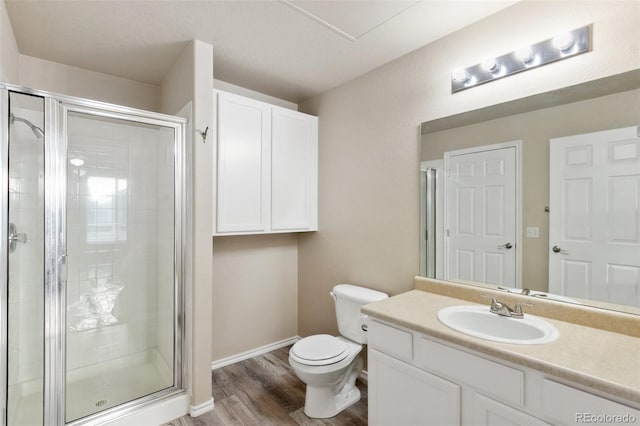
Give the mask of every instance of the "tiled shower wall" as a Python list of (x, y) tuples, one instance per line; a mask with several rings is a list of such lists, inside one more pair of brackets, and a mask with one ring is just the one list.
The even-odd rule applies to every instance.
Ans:
[[(84, 162), (79, 167), (68, 163), (67, 228), (67, 249), (69, 257), (69, 268), (67, 288), (67, 366), (69, 370), (154, 349), (160, 344), (158, 335), (171, 335), (168, 339), (172, 344), (172, 331), (173, 305), (173, 199), (167, 200), (167, 191), (173, 192), (173, 155), (167, 155), (167, 146), (158, 142), (158, 130), (110, 122), (100, 122), (72, 116), (69, 127), (69, 160), (78, 159)], [(169, 366), (173, 360), (171, 351), (166, 360)], [(165, 288), (168, 275), (171, 287)], [(163, 179), (169, 167), (169, 178)]]

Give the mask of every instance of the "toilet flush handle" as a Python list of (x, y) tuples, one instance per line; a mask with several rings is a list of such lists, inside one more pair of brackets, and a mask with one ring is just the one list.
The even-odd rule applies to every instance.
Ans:
[(368, 320), (368, 315), (362, 314), (361, 315), (362, 321), (361, 325), (361, 329), (363, 332), (367, 332), (368, 330), (368, 325), (366, 322), (367, 318)]

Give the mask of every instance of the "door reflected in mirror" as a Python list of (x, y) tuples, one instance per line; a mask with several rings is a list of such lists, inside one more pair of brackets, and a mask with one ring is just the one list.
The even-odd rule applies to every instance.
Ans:
[[(421, 275), (458, 282), (492, 284), (509, 291), (568, 302), (579, 302), (607, 308), (640, 313), (640, 161), (640, 70), (606, 79), (514, 102), (512, 107), (501, 105), (423, 124), (421, 151)], [(510, 157), (504, 149), (513, 145), (514, 156)]]

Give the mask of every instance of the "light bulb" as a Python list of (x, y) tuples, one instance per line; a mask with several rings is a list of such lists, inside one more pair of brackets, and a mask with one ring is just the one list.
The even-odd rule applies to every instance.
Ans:
[(515, 55), (517, 59), (524, 63), (528, 63), (529, 62), (534, 58), (534, 54), (532, 49), (531, 46), (522, 46), (515, 50)]
[(552, 44), (558, 49), (564, 52), (568, 50), (573, 46), (574, 42), (572, 35), (567, 32), (558, 35), (552, 39)]
[(482, 61), (481, 66), (485, 71), (493, 73), (497, 72), (500, 68), (495, 58), (491, 57), (492, 58), (486, 58)]
[(83, 165), (84, 165), (84, 160), (80, 158), (72, 158), (71, 160), (70, 158), (70, 163), (74, 166), (79, 167)]
[(466, 82), (469, 78), (470, 77), (466, 70), (462, 68), (461, 68), (454, 70), (452, 73), (452, 77), (454, 81), (462, 82)]

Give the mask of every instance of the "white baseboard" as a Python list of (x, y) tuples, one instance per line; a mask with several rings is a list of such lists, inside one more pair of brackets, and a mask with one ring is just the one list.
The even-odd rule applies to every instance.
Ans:
[(195, 405), (190, 405), (189, 409), (189, 413), (190, 417), (197, 417), (208, 412), (213, 410), (214, 408), (214, 401), (212, 396), (209, 400), (201, 404), (194, 406)]
[(213, 370), (261, 355), (286, 346), (293, 344), (301, 339), (298, 335), (290, 338), (286, 339), (248, 351), (218, 360), (212, 362), (211, 369)]

